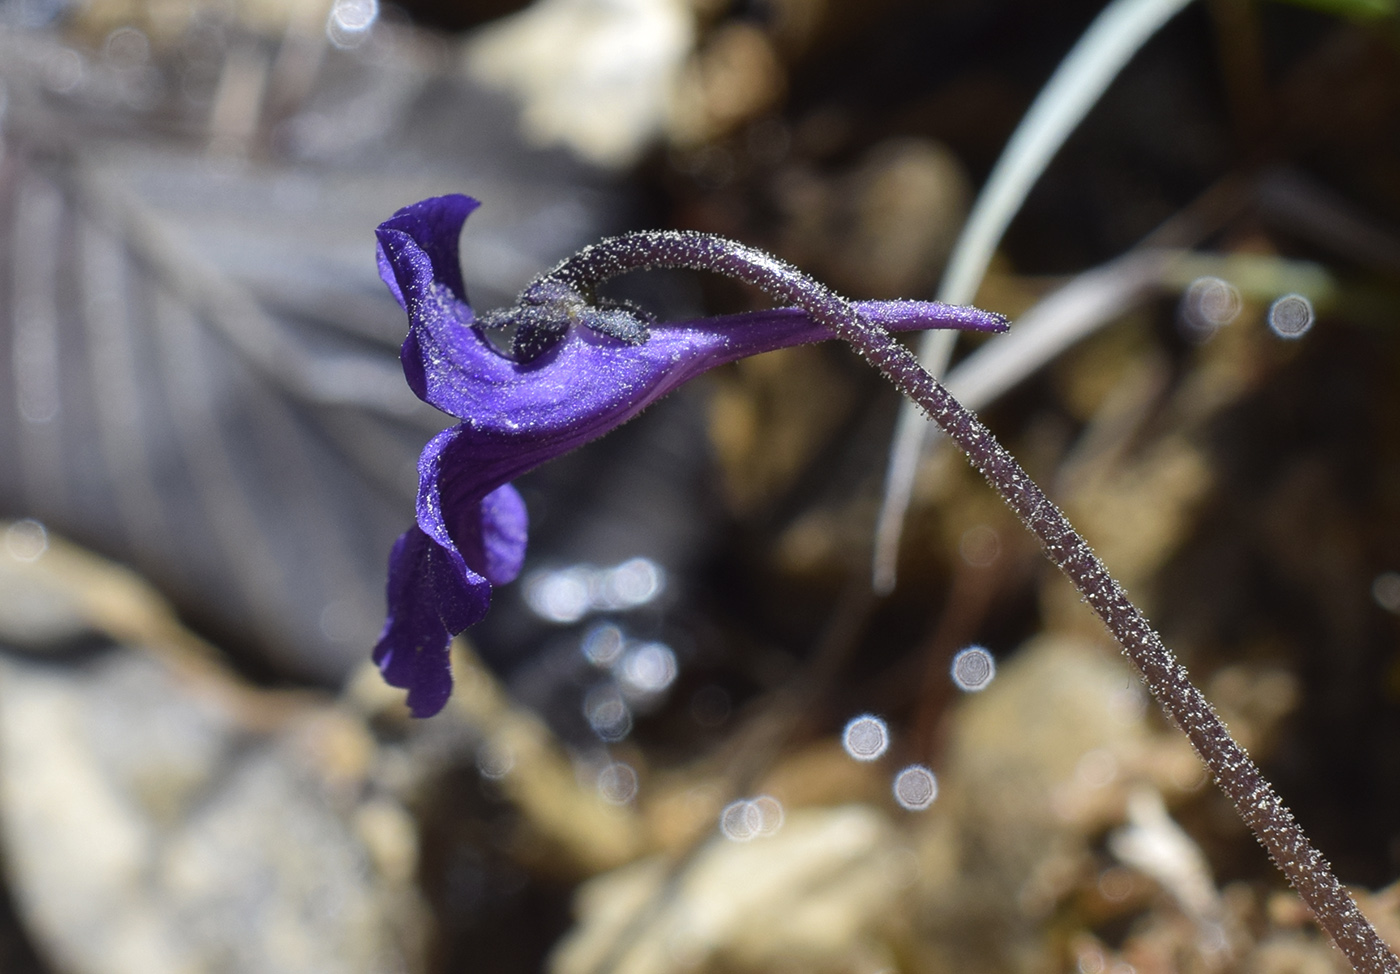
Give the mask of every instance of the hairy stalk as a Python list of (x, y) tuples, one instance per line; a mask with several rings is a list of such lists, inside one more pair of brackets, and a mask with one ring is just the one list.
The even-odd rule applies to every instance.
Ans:
[(1272, 788), (1143, 616), (1085, 541), (989, 430), (920, 365), (916, 356), (879, 327), (861, 318), (847, 301), (792, 266), (758, 250), (714, 236), (680, 231), (633, 233), (604, 240), (569, 258), (534, 284), (561, 282), (589, 296), (600, 283), (629, 271), (656, 268), (685, 268), (719, 273), (759, 287), (781, 303), (798, 306), (851, 345), (932, 418), (961, 449), (1041, 543), (1048, 557), (1065, 573), (1120, 644), (1170, 718), (1181, 728), (1237, 811), (1355, 969), (1362, 974), (1400, 974), (1400, 961), (1381, 939)]

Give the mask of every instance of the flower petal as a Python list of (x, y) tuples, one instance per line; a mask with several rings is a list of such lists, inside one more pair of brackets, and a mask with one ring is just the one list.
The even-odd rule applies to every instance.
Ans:
[(459, 235), (465, 219), (479, 204), (469, 197), (457, 195), (429, 199), (401, 210), (377, 229), (379, 267), (382, 278), (408, 314), (411, 326), (399, 353), (407, 381), (417, 396), (434, 405), (450, 395), (456, 380), (464, 371), (485, 374), (509, 368), (514, 364), (498, 352), (474, 326), (475, 316), (467, 301), (459, 261)]
[[(425, 461), (432, 454), (432, 468), (420, 467), (422, 489), (435, 491), (441, 496), (420, 499), (420, 523), (431, 536), (439, 536), (422, 520), (423, 502), (450, 510), (460, 509), (527, 471), (610, 431), (683, 383), (710, 368), (755, 353), (825, 338), (826, 332), (799, 310), (780, 309), (679, 324), (656, 325), (645, 343), (633, 346), (586, 328), (576, 328), (542, 357), (523, 366), (497, 357), (488, 369), (460, 368), (435, 387), (434, 404), (466, 421), (442, 436), (448, 439), (424, 452)], [(920, 326), (970, 311), (927, 302), (871, 302), (858, 307), (883, 324)], [(967, 313), (963, 319), (982, 326), (990, 316)], [(459, 544), (466, 534), (454, 528)]]
[(495, 585), (508, 584), (519, 575), (525, 557), (528, 534), (528, 515), (524, 501), (513, 486), (507, 483), (490, 492), (474, 506), (464, 509), (455, 516), (451, 532), (467, 564)]
[(970, 306), (951, 305), (935, 301), (888, 300), (884, 301), (858, 301), (852, 303), (863, 317), (893, 332), (924, 330), (939, 328), (998, 333), (1007, 331), (1010, 323), (1005, 316)]
[(460, 559), (415, 527), (399, 538), (391, 552), (388, 587), (388, 619), (372, 656), (388, 684), (408, 690), (407, 703), (415, 717), (429, 717), (441, 710), (450, 695), (452, 684), (448, 651), (451, 636), (482, 619), (490, 603), (490, 582), (466, 568)]
[[(562, 344), (588, 354), (566, 354), (563, 346), (521, 365), (499, 353), (474, 325), (475, 316), (466, 299), (459, 262), (459, 237), (465, 219), (479, 204), (469, 197), (455, 195), (428, 199), (399, 211), (378, 230), (381, 275), (409, 314), (411, 327), (400, 356), (410, 385), (419, 397), (455, 417), (508, 431), (520, 387), (532, 387), (541, 398), (586, 384), (597, 388), (608, 384), (609, 373), (585, 371), (618, 365), (617, 349), (637, 367), (615, 377), (628, 382), (665, 386), (645, 399), (648, 403), (708, 367), (763, 351), (832, 337), (799, 309), (778, 309), (653, 326), (651, 339), (640, 347), (613, 342), (599, 346), (590, 330), (574, 328)], [(934, 302), (885, 301), (856, 303), (857, 311), (894, 332), (944, 327), (986, 331), (1004, 331), (1007, 320), (996, 314)], [(567, 420), (592, 414), (600, 404), (561, 394), (552, 422), (557, 429), (571, 424)], [(631, 355), (637, 348), (649, 351), (643, 363)]]
[(492, 584), (504, 584), (516, 578), (524, 560), (528, 520), (523, 498), (507, 483), (481, 497), (459, 497), (452, 493), (449, 479), (448, 497), (443, 498), (442, 457), (455, 441), (457, 430), (448, 430), (431, 441), (420, 459), (419, 522), (397, 541), (390, 558), (388, 593), (389, 618), (372, 655), (388, 684), (408, 689), (408, 704), (416, 718), (435, 715), (447, 701), (452, 687), (448, 650), (451, 637), (479, 621), (489, 608)]
[[(428, 271), (427, 280), (439, 282), (448, 287), (455, 298), (465, 304), (467, 300), (460, 267), (458, 239), (467, 216), (481, 205), (479, 201), (461, 194), (451, 194), (424, 200), (401, 209), (378, 227), (378, 265), (381, 278), (401, 305), (407, 310), (406, 296), (422, 279), (422, 271)], [(396, 255), (394, 245), (385, 246), (385, 235), (401, 234), (408, 239), (427, 261), (426, 267), (417, 265), (418, 257), (412, 254)]]

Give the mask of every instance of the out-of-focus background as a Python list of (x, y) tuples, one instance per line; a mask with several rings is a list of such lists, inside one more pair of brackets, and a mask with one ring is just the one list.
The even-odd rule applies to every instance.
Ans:
[[(382, 620), (385, 556), (412, 516), (416, 451), (449, 420), (413, 399), (396, 362), (406, 321), (375, 276), (372, 229), (402, 204), (452, 190), (482, 199), (461, 241), (467, 286), (478, 309), (504, 305), (529, 278), (597, 236), (643, 226), (716, 231), (775, 251), (855, 298), (931, 297), (972, 203), (1027, 107), (1103, 6), (1076, 0), (405, 0), (0, 0), (0, 971), (17, 974), (544, 971), (559, 974), (706, 972), (1320, 972), (1345, 969), (1074, 593), (961, 458), (933, 442), (919, 465), (892, 594), (870, 594), (872, 540), (898, 401), (878, 377), (835, 343), (769, 354), (716, 371), (609, 437), (520, 480), (533, 520), (527, 571), (453, 650), (459, 690), (442, 716), (415, 723), (366, 661)], [(1133, 57), (1036, 182), (982, 281), (976, 303), (1014, 318), (1027, 341), (960, 339), (950, 378), (1061, 504), (1151, 616), (1389, 938), (1400, 932), (1400, 640), (1400, 25), (1393, 0), (1189, 3)], [(665, 319), (753, 308), (756, 294), (695, 274), (634, 276), (621, 289)]]

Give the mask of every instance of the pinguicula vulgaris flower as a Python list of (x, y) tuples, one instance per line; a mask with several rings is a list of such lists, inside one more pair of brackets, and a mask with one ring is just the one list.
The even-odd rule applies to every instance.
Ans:
[[(513, 580), (523, 561), (527, 530), (526, 510), (510, 479), (623, 423), (690, 377), (721, 363), (775, 348), (833, 337), (843, 338), (937, 423), (1033, 534), (1118, 641), (1168, 715), (1185, 733), (1225, 794), (1336, 944), (1360, 974), (1400, 974), (1400, 959), (1383, 941), (1258, 769), (1085, 540), (985, 425), (955, 399), (890, 332), (942, 326), (1001, 331), (1006, 320), (974, 309), (915, 302), (852, 304), (788, 264), (737, 242), (685, 230), (624, 234), (585, 248), (527, 286), (514, 306), (476, 319), (466, 300), (457, 254), (457, 237), (476, 200), (450, 195), (406, 207), (378, 229), (381, 275), (409, 314), (410, 330), (401, 354), (406, 376), (418, 396), (462, 421), (429, 442), (420, 459), (417, 522), (394, 546), (389, 571), (389, 619), (373, 654), (389, 684), (407, 688), (409, 708), (420, 718), (440, 711), (452, 690), (447, 651), (449, 638), (485, 615), (492, 585)], [(656, 326), (643, 311), (596, 300), (597, 286), (630, 270), (679, 267), (717, 272), (761, 287), (781, 303), (798, 308)], [(937, 789), (932, 773), (916, 764), (921, 787), (896, 797), (907, 807), (923, 807)], [(497, 352), (482, 329), (512, 328), (511, 353)]]
[[(458, 258), (458, 239), (466, 217), (480, 204), (467, 196), (453, 195), (429, 199), (401, 210), (377, 229), (380, 275), (408, 314), (410, 327), (400, 355), (407, 380), (418, 397), (461, 421), (430, 440), (420, 457), (416, 523), (395, 543), (389, 563), (388, 620), (373, 655), (388, 683), (408, 690), (407, 702), (415, 717), (431, 716), (443, 707), (452, 689), (447, 650), (450, 637), (482, 619), (488, 608), (492, 586), (511, 582), (521, 570), (527, 539), (527, 512), (511, 479), (612, 430), (687, 380), (712, 367), (760, 352), (835, 337), (802, 310), (788, 308), (674, 323), (656, 323), (638, 309), (597, 301), (589, 288), (559, 273), (566, 264), (528, 286), (515, 306), (477, 318), (467, 300)], [(945, 327), (998, 331), (1006, 326), (1000, 315), (929, 302), (897, 301), (854, 303), (860, 319), (893, 332)], [(513, 329), (512, 351), (503, 352), (487, 338), (487, 328)]]

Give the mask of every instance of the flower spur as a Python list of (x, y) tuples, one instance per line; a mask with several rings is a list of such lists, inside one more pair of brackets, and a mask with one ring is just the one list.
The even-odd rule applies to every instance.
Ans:
[[(611, 263), (604, 274), (580, 274), (575, 257), (528, 286), (515, 306), (477, 318), (467, 301), (458, 258), (458, 238), (466, 217), (480, 204), (457, 194), (426, 200), (401, 210), (378, 228), (380, 274), (411, 320), (401, 357), (407, 380), (418, 397), (462, 421), (431, 439), (420, 457), (416, 524), (397, 541), (389, 558), (388, 619), (373, 656), (388, 683), (408, 690), (408, 704), (415, 717), (431, 716), (443, 707), (452, 689), (447, 649), (451, 636), (480, 620), (488, 610), (491, 588), (515, 579), (524, 559), (528, 522), (524, 501), (509, 482), (518, 475), (606, 433), (704, 370), (756, 353), (836, 337), (804, 311), (788, 308), (658, 325), (636, 309), (597, 301), (593, 285), (624, 270), (668, 262), (637, 259), (624, 268)], [(897, 332), (942, 327), (1000, 331), (1007, 325), (999, 315), (931, 302), (860, 302), (853, 306), (868, 326)], [(511, 354), (502, 353), (487, 337), (484, 328), (514, 328)], [(698, 234), (685, 237), (701, 248), (747, 248)], [(614, 240), (668, 241), (676, 235), (632, 235)]]

